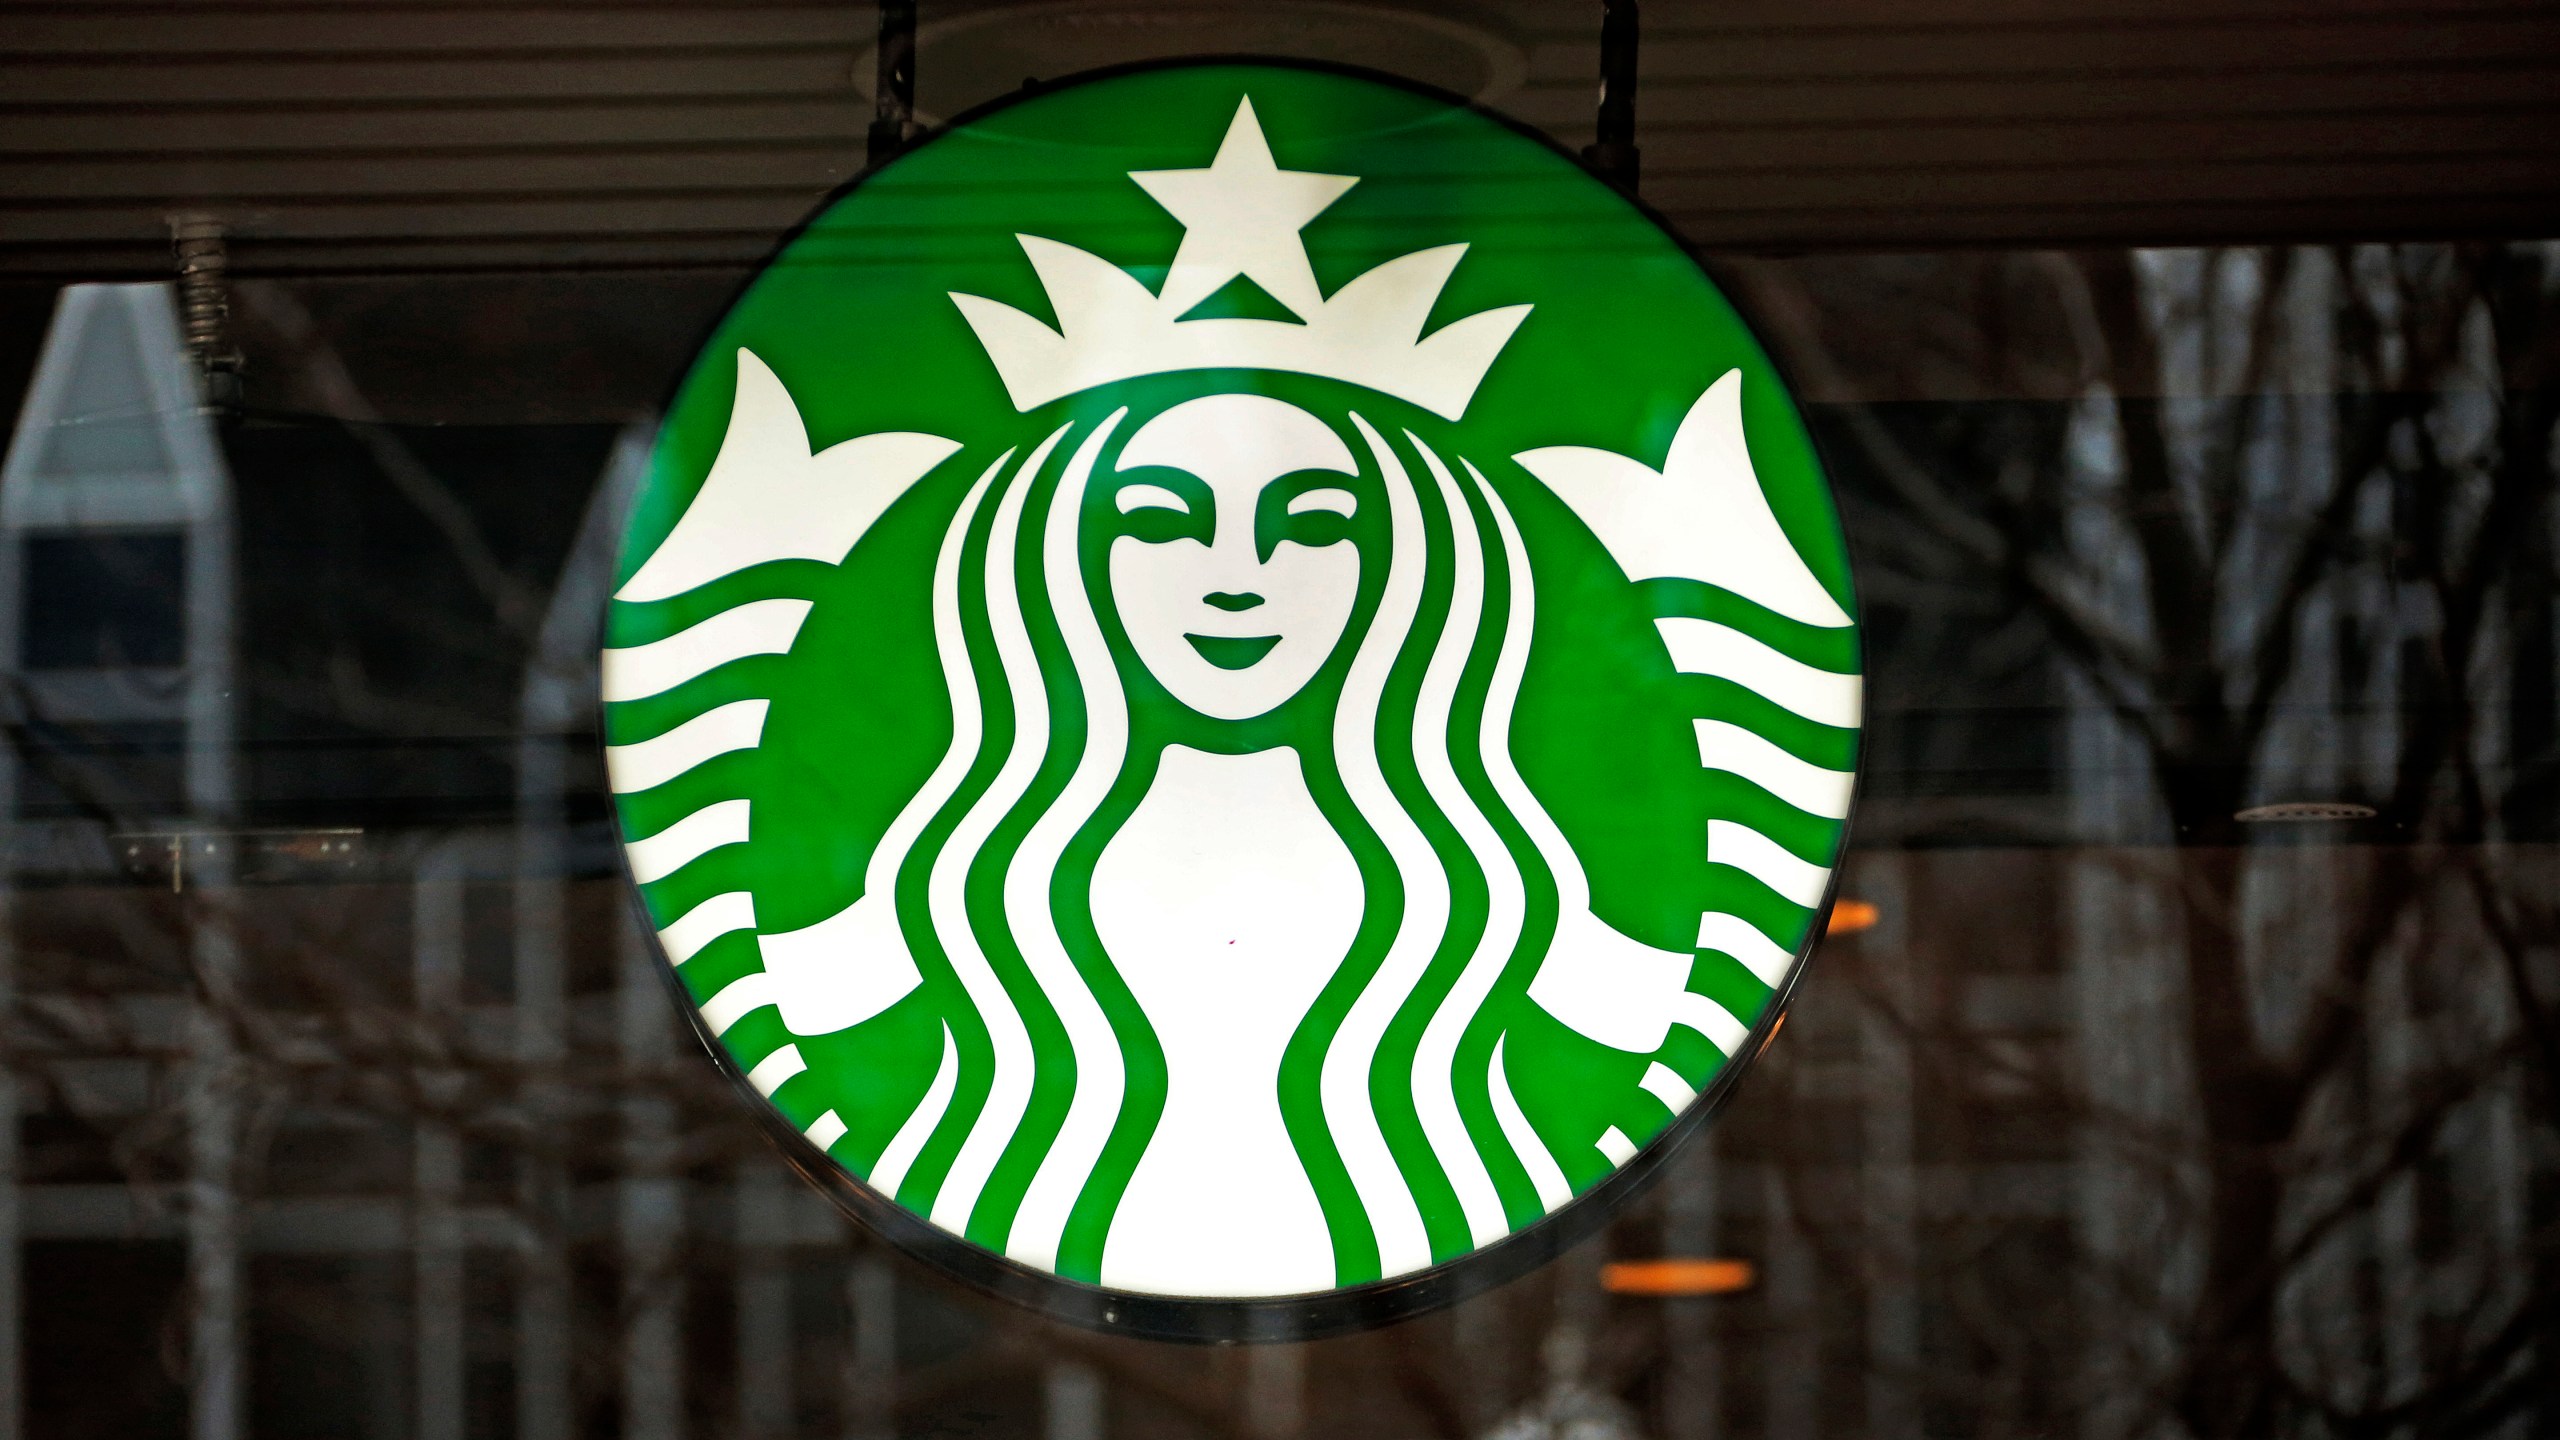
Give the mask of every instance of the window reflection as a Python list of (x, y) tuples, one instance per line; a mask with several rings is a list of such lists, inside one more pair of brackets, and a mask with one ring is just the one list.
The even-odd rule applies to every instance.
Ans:
[[(786, 1173), (679, 1031), (615, 869), (593, 734), (595, 614), (657, 387), (722, 297), (698, 276), (634, 272), (606, 286), (449, 275), (246, 281), (236, 297), (248, 386), (239, 413), (204, 412), (162, 288), (72, 287), (20, 346), (40, 352), (0, 489), (0, 604), (8, 604), (7, 939), (14, 1291), (27, 1434), (492, 1435), (1617, 1436), (2532, 1430), (2548, 1381), (2555, 924), (2555, 251), (2513, 244), (1957, 254), (1749, 261), (1729, 269), (1800, 384), (1847, 505), (1871, 637), (1872, 745), (1846, 886), (1875, 920), (1826, 944), (1788, 1024), (1734, 1106), (1609, 1233), (1526, 1281), (1406, 1327), (1314, 1345), (1188, 1352), (1063, 1332), (891, 1258)], [(1751, 1289), (1675, 1299), (1604, 1289), (1604, 1261), (1746, 1261)], [(611, 372), (517, 404), (486, 378), (620, 334)], [(2242, 821), (2241, 811), (2292, 801), (2369, 806), (2370, 819)]]

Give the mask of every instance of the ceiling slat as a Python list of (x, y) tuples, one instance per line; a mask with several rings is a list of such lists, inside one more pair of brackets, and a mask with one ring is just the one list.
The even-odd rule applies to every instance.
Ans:
[(692, 105), (625, 101), (587, 105), (511, 105), (343, 110), (318, 127), (304, 111), (219, 109), (174, 115), (166, 110), (117, 109), (54, 113), (0, 110), (0, 154), (83, 155), (148, 164), (175, 155), (404, 151), (471, 148), (498, 150), (679, 144), (849, 142), (857, 148), (872, 107), (840, 94), (817, 99), (718, 99)]
[[(2081, 0), (2065, 11), (2044, 0), (1722, 1), (1648, 7), (1639, 123), (1647, 196), (1704, 245), (1784, 247), (2560, 233), (2560, 3), (2533, 0)], [(726, 263), (750, 262), (860, 163), (869, 105), (855, 82), (872, 12), (855, 2), (410, 0), (0, 3), (0, 269), (166, 269), (165, 215), (209, 207), (234, 222), (238, 265)], [(1496, 103), (1572, 147), (1590, 138), (1595, 34), (1586, 0), (1477, 0), (1489, 44), (1522, 46), (1530, 80)], [(927, 17), (1001, 28), (991, 5), (951, 2)], [(1113, 16), (1198, 0), (1094, 0)]]
[[(1774, 126), (1827, 125), (1858, 128), (1933, 122), (2004, 124), (2145, 119), (2217, 121), (2293, 115), (2378, 120), (2443, 110), (2551, 112), (2560, 93), (2560, 55), (2541, 63), (2468, 70), (2405, 68), (2336, 74), (2261, 74), (2236, 84), (2229, 77), (2188, 75), (2009, 78), (1993, 86), (1965, 80), (1845, 80), (1810, 77), (1780, 81), (1654, 84), (1643, 89), (1642, 129), (1648, 139), (1689, 128), (1741, 131)], [(1586, 83), (1524, 90), (1505, 106), (1523, 119), (1563, 127), (1589, 124), (1592, 92)]]
[[(2356, 184), (2375, 196), (2452, 184), (2467, 172), (2552, 176), (2560, 160), (2530, 154), (2538, 116), (2513, 113), (2273, 120), (2242, 125), (2198, 120), (1995, 128), (1904, 126), (1882, 135), (1847, 128), (1702, 130), (1656, 148), (1655, 179), (1691, 174), (1747, 178), (1760, 188), (1840, 190), (1863, 185), (1897, 195), (1919, 184), (2004, 185), (2007, 171), (2032, 170), (2118, 191), (2134, 173), (2192, 172), (2195, 187), (2211, 186), (2211, 172), (2238, 173), (2240, 185), (2316, 192)], [(360, 154), (0, 157), (0, 188), (22, 203), (210, 196), (265, 201), (420, 196), (588, 194), (698, 188), (818, 191), (848, 179), (862, 161), (860, 141), (839, 135), (686, 145), (405, 150)]]
[(619, 54), (525, 57), (492, 56), (290, 61), (269, 56), (177, 59), (140, 63), (114, 61), (21, 63), (0, 67), (0, 92), (11, 106), (37, 104), (135, 105), (333, 103), (356, 107), (429, 100), (518, 100), (524, 98), (730, 97), (849, 92), (847, 50), (827, 47), (786, 47), (768, 51), (632, 56)]
[[(1968, 76), (1991, 82), (2007, 76), (2066, 75), (2092, 78), (2123, 74), (2267, 74), (2338, 69), (2510, 64), (2560, 53), (2560, 14), (2534, 13), (2441, 17), (2428, 23), (2386, 25), (2312, 19), (2223, 24), (2115, 26), (2083, 23), (1965, 29), (1909, 27), (1845, 30), (1648, 35), (1641, 49), (1644, 79), (1671, 82), (1752, 78)], [(1531, 52), (1531, 75), (1592, 73), (1581, 48), (1540, 46)]]
[(14, 57), (108, 57), (147, 53), (196, 57), (256, 54), (330, 56), (583, 49), (597, 53), (807, 45), (867, 45), (877, 21), (856, 4), (782, 6), (566, 7), (553, 5), (308, 7), (292, 5), (206, 4), (155, 14), (85, 3), (75, 8), (7, 7), (0, 12), (9, 32), (0, 50)]

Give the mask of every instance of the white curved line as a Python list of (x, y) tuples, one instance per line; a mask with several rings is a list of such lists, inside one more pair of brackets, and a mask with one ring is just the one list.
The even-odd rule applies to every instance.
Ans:
[(610, 703), (657, 695), (731, 661), (750, 656), (787, 653), (813, 605), (808, 599), (776, 598), (742, 604), (657, 641), (634, 646), (604, 649), (601, 662), (601, 698)]
[(938, 552), (930, 594), (936, 646), (951, 711), (951, 734), (942, 759), (883, 831), (867, 862), (862, 892), (848, 906), (811, 926), (759, 935), (758, 947), (766, 969), (775, 975), (785, 1026), (803, 1036), (827, 1035), (866, 1021), (912, 993), (924, 978), (911, 942), (897, 915), (896, 886), (921, 829), (941, 810), (977, 756), (983, 737), (983, 719), (958, 613), (960, 556), (987, 486), (1014, 452), (1007, 450), (979, 477), (947, 524)]
[(725, 753), (756, 747), (770, 702), (765, 699), (745, 699), (719, 706), (649, 740), (606, 747), (606, 759), (614, 793), (625, 794), (650, 789)]
[(956, 1085), (958, 1068), (957, 1055), (948, 1023), (942, 1027), (942, 1051), (936, 1074), (916, 1108), (896, 1132), (865, 1181), (880, 1194), (894, 1199), (916, 1159), (948, 1110)]
[(1489, 1062), (1488, 1080), (1492, 1103), (1500, 1127), (1525, 1167), (1544, 1211), (1551, 1212), (1571, 1198), (1572, 1190), (1556, 1161), (1521, 1109), (1509, 1083), (1505, 1061), (1506, 1036), (1498, 1037)]
[(1751, 730), (1720, 720), (1699, 719), (1693, 722), (1703, 768), (1727, 771), (1758, 785), (1797, 809), (1831, 819), (1846, 818), (1852, 786), (1851, 773), (1822, 767), (1799, 758)]
[(1718, 951), (1736, 960), (1772, 989), (1779, 985), (1795, 959), (1792, 952), (1769, 938), (1748, 922), (1735, 915), (1719, 912), (1704, 912), (1701, 917), (1695, 949)]
[(787, 1081), (809, 1069), (797, 1044), (785, 1044), (760, 1062), (747, 1073), (748, 1082), (762, 1094), (769, 1098)]
[(1658, 1099), (1676, 1116), (1685, 1110), (1695, 1098), (1697, 1092), (1679, 1074), (1656, 1060), (1650, 1064), (1639, 1082), (1640, 1087)]
[(983, 715), (979, 707), (974, 670), (960, 621), (959, 574), (967, 532), (991, 482), (1016, 451), (1009, 449), (997, 457), (973, 484), (948, 527), (937, 556), (931, 591), (931, 608), (938, 659), (952, 710), (952, 738), (941, 761), (880, 837), (865, 870), (865, 895), (891, 891), (918, 836), (957, 788), (976, 759), (983, 739)]
[(740, 977), (723, 988), (700, 1006), (700, 1012), (715, 1035), (724, 1034), (746, 1015), (758, 1009), (775, 1004), (772, 976), (762, 971), (756, 971)]
[(1803, 717), (1824, 724), (1853, 729), (1861, 719), (1862, 677), (1828, 671), (1806, 664), (1733, 627), (1695, 617), (1663, 617), (1654, 622), (1679, 672), (1726, 678)]
[(1683, 990), (1671, 998), (1671, 1024), (1695, 1030), (1729, 1057), (1739, 1054), (1748, 1038), (1749, 1028), (1712, 998), (1696, 992)]
[(635, 882), (646, 884), (665, 878), (710, 850), (748, 840), (751, 802), (744, 798), (711, 804), (643, 839), (627, 842), (626, 851)]
[(1012, 575), (1025, 500), (1041, 468), (1069, 426), (1060, 426), (1018, 468), (996, 511), (986, 553), (986, 597), (993, 640), (1015, 712), (1012, 745), (995, 778), (962, 818), (936, 858), (928, 880), (928, 909), (951, 963), (987, 1025), (994, 1056), (989, 1091), (935, 1200), (930, 1219), (947, 1230), (962, 1233), (992, 1171), (1019, 1125), (1032, 1090), (1036, 1061), (1026, 1026), (974, 933), (965, 905), (965, 881), (987, 837), (1025, 793), (1047, 750), (1049, 727), (1046, 700)]
[[(1523, 541), (1504, 501), (1476, 466), (1462, 457), (1462, 464), (1492, 518), (1502, 547), (1509, 594), (1504, 636), (1489, 685), (1481, 721), (1480, 752), (1489, 782), (1526, 834), (1550, 872), (1557, 894), (1557, 935), (1563, 935), (1570, 918), (1589, 910), (1588, 879), (1571, 847), (1519, 773), (1509, 750), (1509, 733), (1523, 679), (1536, 616), (1536, 586)], [(1550, 1212), (1571, 1195), (1570, 1188), (1543, 1141), (1520, 1113), (1508, 1087), (1507, 1074), (1497, 1057), (1493, 1073), (1500, 1087), (1496, 1100), (1497, 1115), (1521, 1116), (1516, 1129), (1505, 1116), (1502, 1128)]]
[[(1569, 917), (1589, 914), (1588, 879), (1566, 840), (1524, 784), (1508, 754), (1508, 726), (1522, 677), (1534, 614), (1533, 584), (1525, 549), (1505, 504), (1479, 471), (1471, 463), (1466, 468), (1494, 517), (1512, 580), (1512, 609), (1508, 631), (1487, 702), (1483, 751), (1489, 778), (1524, 826), (1556, 877), (1560, 936)], [(1740, 1025), (1709, 998), (1682, 989), (1672, 997), (1669, 1022), (1697, 1028), (1712, 1041), (1740, 1030)], [(1597, 1144), (1613, 1163), (1622, 1166), (1637, 1153), (1637, 1147), (1612, 1126)], [(1521, 1156), (1536, 1177), (1537, 1167), (1526, 1151)], [(1591, 926), (1606, 929), (1592, 916)]]
[(719, 937), (743, 929), (753, 929), (756, 923), (752, 894), (742, 891), (724, 893), (706, 899), (660, 930), (661, 942), (672, 965), (681, 966)]
[(1614, 1165), (1621, 1168), (1634, 1158), (1640, 1148), (1617, 1127), (1613, 1125), (1606, 1128), (1594, 1144)]
[(830, 1109), (824, 1112), (803, 1132), (806, 1138), (822, 1152), (827, 1151), (848, 1132), (848, 1127), (835, 1110)]
[(1485, 498), (1503, 547), (1510, 588), (1510, 612), (1484, 709), (1481, 749), (1489, 781), (1527, 833), (1555, 880), (1559, 918), (1589, 907), (1588, 881), (1576, 854), (1515, 768), (1509, 749), (1509, 729), (1525, 667), (1535, 616), (1535, 582), (1519, 531), (1498, 494), (1472, 462), (1462, 462), (1479, 493)]
[(882, 832), (868, 859), (861, 893), (843, 909), (811, 926), (759, 936), (758, 945), (766, 969), (775, 975), (786, 1026), (804, 1036), (827, 1034), (861, 1023), (912, 993), (924, 978), (896, 912), (896, 885), (921, 831), (944, 806), (978, 756), (983, 737), (983, 716), (959, 615), (959, 571), (966, 540), (987, 488), (1015, 452), (1007, 449), (973, 483), (947, 524), (938, 551), (929, 594), (935, 644), (951, 716), (951, 733), (943, 757)]
[(1486, 1245), (1509, 1231), (1499, 1193), (1460, 1112), (1454, 1091), (1455, 1049), (1517, 945), (1525, 914), (1525, 891), (1509, 851), (1455, 773), (1447, 748), (1456, 689), (1475, 645), (1484, 610), (1486, 586), (1481, 544), (1472, 514), (1443, 460), (1410, 430), (1405, 434), (1428, 469), (1449, 515), (1454, 563), (1448, 618), (1422, 681), (1415, 717), (1415, 757), (1419, 776), (1474, 858), (1488, 888), (1485, 929), (1448, 994), (1426, 1024), (1413, 1063), (1412, 1082), (1420, 1124), (1455, 1190), (1475, 1244)]
[(1710, 863), (1727, 865), (1747, 872), (1796, 905), (1812, 907), (1820, 904), (1829, 874), (1828, 868), (1803, 860), (1759, 832), (1735, 821), (1709, 820), (1706, 852)]
[(1323, 1058), (1319, 1089), (1327, 1122), (1377, 1236), (1384, 1277), (1427, 1267), (1433, 1259), (1419, 1209), (1379, 1125), (1369, 1090), (1371, 1068), (1385, 1030), (1429, 963), (1448, 916), (1449, 895), (1435, 854), (1390, 790), (1377, 762), (1375, 731), (1384, 686), (1417, 614), (1424, 581), (1423, 535), (1418, 504), (1403, 467), (1377, 432), (1357, 413), (1350, 417), (1380, 465), (1390, 514), (1389, 565), (1376, 616), (1349, 669), (1335, 721), (1335, 745), (1346, 794), (1382, 841), (1406, 886), (1405, 906), (1396, 934), (1377, 972), (1357, 997)]
[(1041, 540), (1047, 595), (1084, 700), (1087, 738), (1076, 768), (1060, 794), (1025, 836), (1004, 879), (1005, 912), (1028, 967), (1056, 1008), (1075, 1060), (1075, 1084), (1067, 1113), (1022, 1202), (1007, 1240), (1007, 1256), (1052, 1271), (1064, 1227), (1117, 1121), (1125, 1091), (1125, 1061), (1111, 1024), (1058, 934), (1048, 895), (1063, 851), (1107, 796), (1126, 758), (1129, 723), (1126, 702), (1110, 652), (1079, 573), (1077, 537), (1088, 480), (1101, 449), (1127, 412), (1123, 409), (1104, 420), (1077, 448), (1050, 500)]

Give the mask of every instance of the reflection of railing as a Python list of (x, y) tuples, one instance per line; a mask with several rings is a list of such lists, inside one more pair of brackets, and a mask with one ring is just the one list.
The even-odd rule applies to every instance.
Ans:
[(360, 827), (332, 827), (316, 829), (177, 829), (112, 833), (107, 840), (129, 874), (150, 884), (164, 880), (172, 893), (184, 891), (191, 867), (199, 876), (212, 869), (239, 884), (288, 879), (307, 881), (342, 876), (358, 867), (364, 830)]

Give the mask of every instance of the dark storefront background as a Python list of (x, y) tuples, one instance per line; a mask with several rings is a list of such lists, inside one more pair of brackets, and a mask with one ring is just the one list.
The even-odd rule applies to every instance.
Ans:
[[(752, 264), (864, 156), (878, 11), (860, 4), (8, 4), (0, 8), (0, 401), (16, 419), (0, 493), (0, 677), (7, 703), (0, 1054), (0, 1432), (33, 1436), (478, 1437), (1435, 1437), (2539, 1435), (2560, 1427), (2560, 680), (2553, 488), (2560, 383), (2560, 11), (2539, 0), (1648, 4), (1637, 109), (1643, 196), (1703, 249), (1797, 382), (1843, 499), (1868, 626), (1870, 753), (1843, 891), (1871, 922), (1824, 945), (1790, 1021), (1731, 1109), (1606, 1233), (1535, 1276), (1420, 1322), (1319, 1344), (1190, 1350), (1086, 1335), (962, 1291), (868, 1241), (789, 1175), (676, 1023), (618, 881), (591, 712), (609, 525), (673, 378)], [(917, 74), (926, 121), (1042, 78), (1159, 53), (1265, 52), (1355, 61), (1477, 96), (1577, 147), (1590, 140), (1599, 4), (1129, 4), (924, 5)], [(1618, 1261), (1740, 1260), (1746, 1287), (1682, 1299), (1629, 1293)], [(2356, 819), (2241, 818), (2289, 803), (2361, 807)], [(224, 281), (181, 289), (172, 230)], [(199, 405), (205, 372), (237, 379), (237, 404)]]

